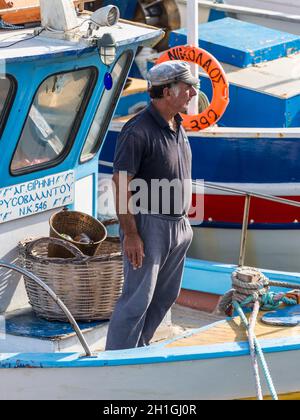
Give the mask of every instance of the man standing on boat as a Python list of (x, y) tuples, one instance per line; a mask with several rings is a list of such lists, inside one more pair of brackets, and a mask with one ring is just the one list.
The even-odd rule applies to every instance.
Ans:
[[(186, 253), (192, 239), (192, 231), (187, 216), (191, 201), (191, 152), (188, 140), (182, 125), (182, 119), (179, 113), (186, 113), (191, 99), (195, 96), (198, 79), (193, 76), (189, 64), (179, 61), (169, 61), (153, 67), (148, 74), (149, 92), (152, 99), (150, 106), (130, 120), (124, 127), (118, 139), (115, 155), (113, 180), (116, 190), (116, 207), (120, 225), (120, 234), (124, 257), (124, 272), (125, 280), (122, 294), (117, 304), (110, 322), (107, 339), (106, 350), (126, 349), (148, 345), (158, 327), (178, 296), (180, 289)], [(136, 188), (138, 198), (133, 206)], [(168, 185), (170, 190), (162, 188)]]

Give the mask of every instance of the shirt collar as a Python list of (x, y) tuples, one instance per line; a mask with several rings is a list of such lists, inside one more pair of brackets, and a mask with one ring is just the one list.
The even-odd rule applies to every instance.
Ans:
[[(169, 125), (165, 119), (163, 118), (159, 112), (152, 103), (151, 103), (148, 108), (149, 113), (150, 113), (155, 120), (159, 125), (162, 128), (169, 128)], [(176, 114), (174, 118), (178, 125), (181, 125), (183, 119), (179, 113), (177, 114)]]

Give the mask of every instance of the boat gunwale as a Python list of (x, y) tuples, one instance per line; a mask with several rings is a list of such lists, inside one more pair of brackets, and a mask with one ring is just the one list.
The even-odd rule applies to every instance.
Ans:
[[(124, 350), (109, 351), (93, 353), (91, 357), (84, 356), (79, 352), (67, 353), (0, 353), (0, 369), (15, 368), (70, 368), (122, 366), (195, 361), (202, 361), (214, 359), (238, 357), (245, 356), (249, 357), (249, 345), (247, 341), (194, 346), (164, 347), (177, 339), (188, 337), (189, 333), (184, 333), (172, 339), (144, 348), (139, 348)], [(300, 335), (281, 338), (265, 339), (259, 339), (263, 352), (267, 354), (287, 352), (300, 350)], [(219, 325), (227, 320), (215, 322), (207, 326), (197, 329), (191, 330), (190, 335), (203, 332), (214, 326)]]

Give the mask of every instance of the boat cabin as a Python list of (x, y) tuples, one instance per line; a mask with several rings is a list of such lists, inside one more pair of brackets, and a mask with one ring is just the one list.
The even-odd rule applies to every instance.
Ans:
[[(96, 216), (97, 212), (97, 188), (99, 152), (138, 48), (143, 45), (152, 45), (164, 35), (162, 30), (118, 20), (116, 8), (106, 9), (103, 15), (83, 11), (76, 14), (72, 2), (41, 2), (42, 26), (31, 28), (11, 25), (0, 32), (0, 180), (0, 258), (8, 262), (16, 262), (18, 242), (24, 238), (49, 235), (49, 217), (64, 206)], [(0, 312), (15, 310), (28, 305), (23, 283), (18, 276), (3, 274), (0, 278)], [(107, 23), (100, 22), (101, 18)]]

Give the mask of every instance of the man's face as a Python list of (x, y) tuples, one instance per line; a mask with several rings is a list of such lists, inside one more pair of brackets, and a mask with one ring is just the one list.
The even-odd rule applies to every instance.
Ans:
[(170, 106), (176, 113), (180, 112), (181, 113), (187, 113), (189, 104), (191, 100), (197, 93), (197, 89), (193, 86), (180, 81), (174, 85), (169, 89), (169, 93), (168, 98)]

